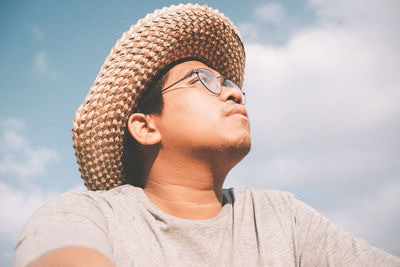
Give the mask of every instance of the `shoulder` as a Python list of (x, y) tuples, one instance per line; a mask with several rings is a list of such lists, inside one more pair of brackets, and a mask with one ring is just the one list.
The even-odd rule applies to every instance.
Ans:
[(276, 205), (281, 206), (281, 205), (288, 206), (292, 206), (295, 201), (294, 195), (288, 192), (281, 191), (277, 190), (265, 189), (258, 189), (248, 188), (242, 191), (231, 189), (234, 193), (235, 199), (238, 201), (248, 201), (250, 200), (255, 203), (260, 202), (266, 204)]
[(58, 212), (67, 210), (80, 211), (78, 210), (92, 209), (95, 207), (99, 210), (104, 211), (117, 204), (117, 203), (129, 201), (136, 196), (136, 188), (129, 186), (122, 186), (109, 190), (90, 191), (84, 190), (72, 190), (62, 194), (52, 199), (46, 203), (35, 212), (35, 214), (38, 213)]
[(233, 204), (234, 209), (239, 212), (247, 212), (254, 213), (254, 216), (258, 217), (267, 218), (272, 218), (271, 215), (274, 215), (274, 218), (279, 218), (286, 221), (293, 221), (295, 217), (297, 207), (295, 197), (290, 193), (277, 190), (259, 189), (248, 188), (242, 191), (231, 189), (230, 190), (232, 193), (234, 199)]
[(247, 209), (251, 208), (258, 214), (274, 214), (279, 217), (284, 218), (287, 220), (293, 220), (297, 224), (302, 225), (308, 223), (312, 218), (320, 220), (323, 216), (323, 215), (302, 201), (295, 198), (293, 194), (285, 191), (266, 189), (258, 189), (248, 188), (242, 191), (231, 189), (234, 200), (234, 206), (237, 208)]
[(237, 204), (244, 203), (251, 203), (254, 205), (273, 206), (274, 209), (287, 212), (289, 209), (295, 217), (301, 216), (304, 212), (307, 216), (311, 214), (321, 216), (321, 214), (317, 211), (304, 202), (296, 198), (293, 193), (278, 190), (268, 189), (260, 189), (248, 188), (244, 190), (236, 190), (232, 188), (224, 190), (229, 191), (235, 201), (233, 201)]
[(16, 266), (25, 266), (27, 263), (52, 250), (65, 247), (84, 247), (96, 250), (112, 260), (112, 246), (111, 241), (116, 221), (121, 219), (121, 214), (126, 214), (125, 209), (130, 206), (125, 204), (135, 198), (137, 189), (130, 186), (122, 186), (106, 191), (80, 191), (76, 190), (67, 192), (58, 196), (46, 203), (35, 212), (28, 221), (20, 234), (15, 253)]
[(105, 233), (112, 227), (116, 218), (115, 214), (122, 214), (126, 213), (125, 209), (133, 205), (127, 205), (137, 198), (135, 193), (138, 189), (131, 186), (122, 186), (106, 191), (91, 191), (75, 190), (64, 193), (52, 199), (43, 205), (37, 210), (33, 214), (26, 223), (20, 235), (20, 240), (22, 240), (27, 236), (32, 236), (36, 233), (41, 232), (45, 233), (51, 230), (54, 232), (63, 231), (70, 231), (76, 227), (97, 229)]
[(235, 198), (240, 202), (251, 203), (257, 208), (272, 211), (276, 214), (284, 215), (294, 219), (297, 226), (306, 225), (310, 223), (320, 222), (322, 223), (327, 220), (324, 215), (304, 202), (298, 199), (291, 193), (279, 190), (247, 188), (245, 191), (235, 191)]

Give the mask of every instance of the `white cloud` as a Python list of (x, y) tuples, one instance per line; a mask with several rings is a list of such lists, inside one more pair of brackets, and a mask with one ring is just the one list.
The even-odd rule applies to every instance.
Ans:
[(37, 72), (41, 73), (45, 72), (45, 71), (47, 67), (47, 56), (46, 52), (42, 51), (36, 55), (36, 56), (34, 60), (34, 67)]
[(6, 234), (11, 240), (16, 241), (16, 239), (23, 226), (36, 209), (40, 207), (43, 203), (57, 194), (57, 192), (46, 192), (35, 189), (28, 192), (14, 187), (4, 183), (0, 182), (0, 234)]
[(22, 183), (30, 183), (30, 179), (44, 174), (50, 163), (58, 159), (59, 155), (56, 151), (46, 148), (33, 148), (27, 139), (20, 133), (24, 127), (23, 121), (13, 119), (9, 119), (2, 123), (2, 132), (0, 138), (0, 143), (2, 146), (0, 157), (0, 174), (3, 175), (13, 176)]
[(4, 137), (5, 148), (8, 149), (22, 149), (22, 148), (27, 146), (27, 144), (26, 140), (22, 136), (18, 134), (14, 131), (5, 130), (3, 133), (4, 134), (3, 139)]
[(35, 25), (31, 25), (30, 28), (31, 34), (33, 38), (35, 41), (39, 41), (43, 40), (43, 39), (45, 35), (41, 28)]
[(351, 26), (357, 24), (362, 27), (375, 25), (379, 28), (386, 25), (391, 27), (395, 24), (399, 23), (397, 16), (400, 9), (400, 3), (396, 0), (384, 0), (380, 1), (370, 0), (342, 0), (338, 1), (320, 0), (308, 0), (308, 4), (314, 11), (321, 21), (325, 22), (329, 21), (336, 23), (346, 24), (346, 26)]
[(2, 254), (0, 256), (4, 264), (11, 266), (13, 260), (14, 250), (19, 235), (24, 225), (28, 219), (34, 212), (37, 209), (48, 200), (59, 194), (60, 192), (40, 190), (35, 188), (31, 188), (27, 190), (21, 187), (18, 188), (2, 182), (0, 182), (0, 246)]
[[(379, 126), (391, 127), (391, 131), (396, 130), (395, 122), (400, 113), (399, 101), (400, 103), (399, 78), (395, 75), (400, 63), (392, 58), (383, 59), (379, 51), (391, 49), (380, 44), (372, 44), (358, 36), (336, 29), (311, 29), (295, 36), (285, 47), (276, 47), (261, 45), (247, 45), (246, 89), (249, 95), (249, 104), (250, 114), (255, 121), (254, 126), (255, 139), (269, 155), (266, 159), (277, 168), (283, 170), (291, 169), (298, 174), (297, 166), (308, 166), (307, 162), (312, 155), (319, 162), (324, 158), (328, 161), (337, 158), (337, 153), (353, 151), (352, 160), (369, 154), (378, 156), (387, 152), (380, 144), (382, 138), (398, 146), (399, 144), (396, 138), (387, 139), (388, 129)], [(304, 155), (304, 150), (312, 151), (311, 155)], [(266, 108), (252, 110), (253, 106)], [(396, 56), (396, 50), (389, 55)], [(370, 156), (370, 160), (374, 161), (376, 157)]]
[(17, 175), (18, 179), (30, 177), (35, 177), (44, 174), (49, 163), (58, 158), (58, 154), (54, 151), (49, 149), (43, 148), (34, 150), (27, 148), (22, 151), (25, 160), (21, 161), (19, 156), (16, 154), (9, 154), (5, 155), (0, 163), (0, 173), (5, 174), (10, 174)]
[(21, 120), (13, 118), (8, 118), (5, 120), (0, 125), (3, 127), (8, 128), (10, 127), (19, 130), (24, 128), (25, 127), (25, 123)]
[[(2, 251), (1, 259), (11, 264), (15, 245), (19, 234), (23, 226), (36, 209), (42, 205), (46, 201), (60, 193), (55, 191), (40, 189), (36, 187), (33, 178), (44, 175), (47, 171), (50, 164), (59, 158), (58, 152), (44, 147), (34, 148), (30, 141), (23, 135), (25, 128), (25, 123), (21, 120), (9, 118), (0, 122), (0, 223), (0, 247)], [(83, 186), (75, 186), (77, 189)]]
[(2, 135), (1, 134), (0, 144), (2, 144), (2, 148), (0, 151), (4, 150), (3, 151), (23, 149), (23, 147), (27, 146), (27, 143), (24, 137), (17, 133), (25, 129), (25, 123), (21, 120), (13, 118), (9, 118), (2, 121), (0, 121), (0, 127)]
[(282, 5), (276, 2), (265, 4), (259, 6), (254, 9), (254, 13), (255, 17), (261, 21), (273, 24), (279, 24), (284, 19), (286, 15), (286, 11)]
[[(62, 193), (58, 191), (40, 189), (33, 186), (29, 188), (12, 186), (6, 183), (0, 182), (0, 249), (2, 253), (0, 256), (2, 260), (11, 264), (13, 260), (14, 250), (19, 235), (23, 227), (29, 218), (39, 207), (52, 198)], [(81, 184), (77, 184), (69, 190), (86, 190)]]
[(49, 62), (47, 54), (45, 51), (40, 51), (42, 52), (37, 53), (35, 57), (34, 58), (33, 70), (35, 75), (39, 77), (44, 78), (42, 77), (56, 78), (58, 75), (57, 71), (56, 71), (49, 66)]
[(385, 248), (389, 250), (393, 253), (400, 254), (400, 248), (398, 245), (398, 235), (393, 236), (393, 234), (398, 232), (400, 221), (400, 210), (398, 206), (400, 202), (400, 184), (397, 180), (397, 182), (385, 184), (381, 187), (372, 195), (370, 195), (366, 198), (349, 203), (347, 207), (340, 210), (329, 213), (328, 216), (336, 223), (345, 229), (359, 236), (363, 236), (367, 237), (369, 242), (376, 246)]
[(249, 42), (257, 41), (259, 38), (259, 31), (256, 25), (255, 25), (251, 23), (245, 22), (244, 23), (240, 23), (237, 27), (242, 36), (243, 40), (247, 40)]
[[(315, 24), (293, 33), (288, 42), (280, 46), (262, 44), (254, 42), (246, 44), (246, 76), (244, 88), (247, 94), (249, 113), (252, 125), (253, 149), (243, 167), (234, 170), (228, 182), (232, 185), (241, 187), (248, 186), (266, 188), (294, 188), (304, 197), (315, 201), (321, 211), (332, 215), (336, 221), (350, 230), (359, 227), (358, 235), (391, 252), (400, 254), (400, 246), (392, 240), (400, 239), (400, 234), (397, 230), (400, 218), (398, 191), (400, 147), (400, 78), (398, 74), (400, 67), (399, 34), (394, 34), (400, 27), (396, 10), (400, 10), (398, 1), (334, 1), (316, 0), (309, 3), (317, 15)], [(352, 210), (356, 215), (363, 211), (365, 216), (350, 216)], [(371, 219), (380, 215), (383, 220)], [(380, 224), (384, 230), (375, 229)], [(257, 28), (261, 36), (261, 28)], [(389, 212), (386, 207), (393, 208)]]

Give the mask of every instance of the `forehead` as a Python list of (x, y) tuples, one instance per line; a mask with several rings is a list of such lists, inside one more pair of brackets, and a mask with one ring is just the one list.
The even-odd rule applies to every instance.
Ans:
[(166, 76), (166, 82), (170, 81), (174, 81), (183, 77), (189, 72), (196, 69), (200, 68), (204, 68), (208, 69), (218, 76), (219, 76), (219, 73), (205, 64), (199, 61), (193, 61), (195, 60), (191, 61), (187, 61), (179, 64), (175, 66), (169, 70)]

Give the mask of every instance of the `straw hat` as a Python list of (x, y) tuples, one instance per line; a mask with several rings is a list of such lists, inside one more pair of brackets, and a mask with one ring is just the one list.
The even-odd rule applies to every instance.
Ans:
[(189, 57), (199, 58), (206, 64), (237, 84), (241, 87), (243, 82), (245, 58), (244, 48), (239, 33), (231, 21), (222, 13), (209, 7), (190, 4), (185, 5), (181, 4), (157, 10), (141, 19), (126, 32), (122, 36), (117, 42), (106, 59), (95, 81), (82, 105), (76, 110), (76, 116), (73, 121), (73, 141), (80, 172), (87, 188), (91, 190), (107, 190), (126, 183), (122, 169), (123, 136), (129, 116), (136, 107), (138, 98), (152, 79), (159, 71), (177, 60)]

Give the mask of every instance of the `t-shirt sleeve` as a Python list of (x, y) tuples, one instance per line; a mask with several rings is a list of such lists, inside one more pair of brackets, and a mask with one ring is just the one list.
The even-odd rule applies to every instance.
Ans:
[(52, 250), (65, 247), (78, 246), (94, 249), (100, 252), (112, 261), (112, 250), (109, 238), (109, 225), (107, 222), (104, 207), (98, 203), (96, 199), (87, 194), (80, 192), (68, 192), (47, 203), (36, 211), (26, 224), (21, 233), (15, 251), (14, 266), (25, 266), (43, 254)]
[(400, 259), (384, 251), (370, 245), (366, 242), (357, 238), (350, 233), (337, 226), (318, 212), (299, 200), (294, 200), (295, 214), (295, 220), (297, 236), (297, 244), (299, 252), (300, 262), (300, 266), (400, 266)]

